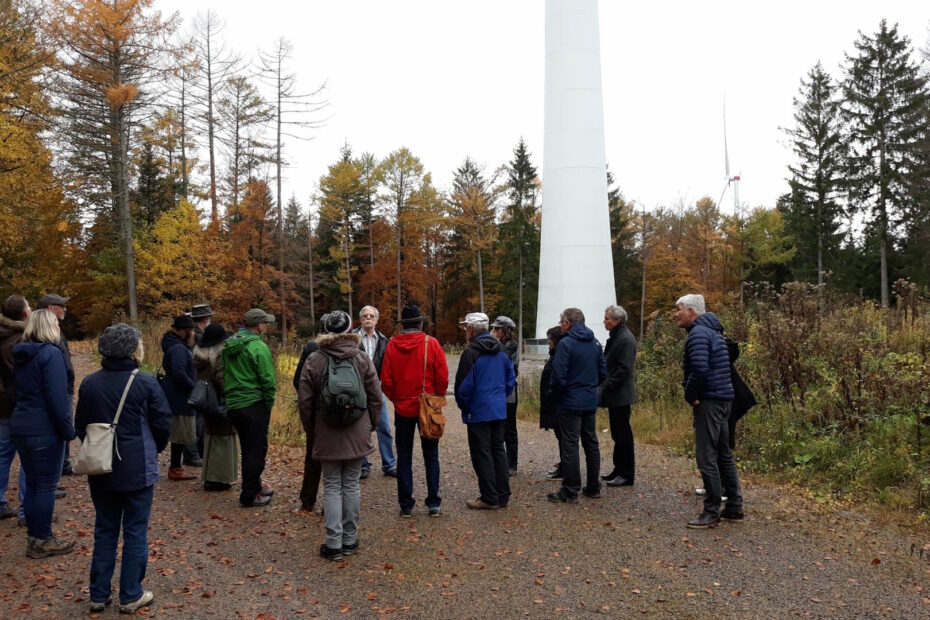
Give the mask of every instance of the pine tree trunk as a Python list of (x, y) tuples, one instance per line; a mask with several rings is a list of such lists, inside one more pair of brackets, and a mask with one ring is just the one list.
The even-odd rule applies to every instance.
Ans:
[(397, 305), (397, 321), (400, 322), (402, 309), (401, 284), (401, 265), (402, 245), (401, 204), (398, 202), (397, 215), (397, 246), (396, 269), (397, 287), (396, 285)]
[(284, 265), (284, 240), (281, 163), (282, 88), (281, 67), (281, 57), (279, 53), (277, 69), (277, 94), (276, 151), (277, 201), (278, 229), (278, 259), (281, 314), (281, 347), (287, 346), (286, 291)]
[(180, 158), (181, 166), (182, 188), (182, 195), (186, 200), (188, 197), (188, 189), (189, 183), (187, 159), (186, 144), (186, 78), (182, 77), (181, 86), (180, 118), (181, 132), (181, 153)]
[(207, 47), (206, 59), (207, 65), (206, 69), (207, 81), (207, 118), (210, 179), (211, 221), (215, 226), (218, 222), (218, 216), (215, 165), (214, 130), (212, 69), (211, 62), (211, 38), (208, 34), (206, 43)]
[(308, 220), (307, 224), (308, 230), (308, 256), (309, 278), (309, 291), (310, 311), (311, 333), (316, 334), (317, 327), (315, 318), (314, 295), (313, 263), (312, 248), (312, 214), (308, 214)]
[(477, 254), (477, 261), (479, 281), (480, 310), (483, 314), (485, 311), (483, 282), (482, 256), (482, 253), (479, 247)]
[(116, 146), (117, 150), (117, 201), (125, 254), (128, 295), (129, 316), (131, 323), (136, 323), (138, 319), (137, 309), (136, 288), (134, 269), (134, 253), (128, 187), (128, 127), (125, 109), (121, 107), (113, 111), (116, 117), (116, 123), (118, 139)]

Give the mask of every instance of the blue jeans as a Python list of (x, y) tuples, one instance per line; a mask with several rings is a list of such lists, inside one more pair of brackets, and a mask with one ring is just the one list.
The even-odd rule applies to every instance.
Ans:
[[(9, 434), (9, 419), (0, 419), (0, 506), (7, 504), (6, 493), (8, 487), (9, 479), (9, 475), (13, 460), (16, 454), (16, 448)], [(25, 490), (26, 485), (24, 468), (21, 465), (19, 475), (18, 489), (19, 509), (19, 516), (24, 516), (24, 511), (23, 507)]]
[(90, 574), (90, 597), (92, 602), (105, 602), (111, 598), (111, 582), (114, 571), (121, 526), (123, 534), (123, 543), (119, 592), (120, 605), (139, 600), (143, 592), (141, 584), (146, 574), (148, 551), (147, 533), (151, 511), (154, 486), (128, 492), (116, 492), (97, 489), (92, 483), (90, 489), (96, 513), (94, 544)]
[[(393, 440), (390, 419), (388, 416), (387, 399), (383, 397), (381, 416), (376, 430), (377, 432), (379, 449), (382, 461), (382, 471), (385, 472), (396, 466), (396, 462), (393, 450)], [(362, 468), (371, 469), (371, 464), (367, 457), (363, 457)]]
[(14, 437), (14, 441), (21, 460), (21, 464), (26, 473), (26, 488), (23, 505), (28, 535), (43, 541), (52, 536), (52, 522), (55, 499), (55, 492), (61, 476), (65, 442), (56, 435), (44, 435), (28, 437)]
[[(398, 490), (398, 498), (401, 510), (411, 510), (416, 503), (413, 494), (412, 457), (414, 439), (418, 426), (418, 418), (395, 415), (395, 432), (397, 448)], [(438, 448), (439, 440), (424, 439), (421, 435), (420, 440), (426, 473), (427, 495), (425, 503), (428, 508), (441, 506), (441, 498), (439, 494), (439, 484), (440, 470)]]

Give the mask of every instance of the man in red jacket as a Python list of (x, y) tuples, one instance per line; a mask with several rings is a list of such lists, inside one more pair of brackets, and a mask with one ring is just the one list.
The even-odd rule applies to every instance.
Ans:
[[(402, 332), (388, 342), (382, 365), (381, 384), (383, 394), (394, 404), (397, 457), (397, 472), (398, 496), (401, 517), (410, 518), (416, 501), (413, 496), (412, 461), (413, 443), (419, 420), (419, 395), (423, 393), (445, 395), (448, 385), (448, 370), (444, 353), (437, 340), (426, 335), (423, 331), (424, 318), (417, 304), (403, 307), (401, 316)], [(439, 475), (438, 441), (420, 437), (426, 473), (427, 487), (426, 505), (431, 518), (440, 516)]]

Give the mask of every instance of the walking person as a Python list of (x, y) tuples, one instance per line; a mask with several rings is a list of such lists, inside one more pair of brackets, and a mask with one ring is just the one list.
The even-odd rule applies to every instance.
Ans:
[[(702, 513), (687, 523), (687, 528), (702, 529), (715, 527), (721, 519), (738, 520), (743, 519), (743, 504), (737, 470), (730, 450), (728, 420), (734, 396), (728, 350), (722, 334), (723, 328), (715, 313), (706, 311), (703, 295), (690, 294), (682, 297), (676, 302), (676, 319), (678, 326), (687, 330), (683, 360), (683, 378), (684, 398), (692, 408), (694, 421), (697, 463), (706, 492)], [(725, 508), (721, 511), (722, 495), (728, 497)]]
[(71, 418), (71, 400), (68, 390), (66, 365), (58, 345), (60, 338), (58, 319), (49, 309), (42, 309), (30, 314), (23, 333), (23, 340), (13, 348), (16, 402), (10, 421), (10, 435), (20, 457), (21, 465), (25, 470), (26, 486), (23, 503), (27, 532), (27, 544), (26, 555), (32, 559), (71, 553), (75, 542), (60, 539), (53, 534), (52, 527), (56, 489), (61, 475), (65, 444), (76, 436)]
[(171, 409), (172, 417), (170, 460), (168, 479), (174, 481), (184, 481), (195, 480), (197, 476), (184, 470), (182, 466), (182, 456), (185, 446), (196, 442), (196, 422), (195, 413), (187, 401), (196, 381), (196, 375), (191, 348), (194, 342), (194, 323), (189, 315), (178, 315), (174, 320), (169, 330), (162, 336), (161, 345), (163, 353), (162, 367), (165, 373), (161, 385)]
[(141, 586), (145, 578), (149, 551), (147, 535), (152, 506), (154, 487), (159, 478), (158, 455), (168, 444), (172, 423), (172, 412), (163, 391), (153, 376), (138, 371), (144, 355), (140, 332), (124, 323), (109, 326), (98, 339), (98, 351), (102, 356), (101, 369), (86, 377), (80, 385), (75, 420), (77, 435), (83, 439), (89, 424), (116, 422), (117, 457), (113, 458), (112, 473), (88, 476), (88, 482), (95, 511), (94, 545), (90, 571), (90, 610), (99, 613), (111, 602), (112, 582), (121, 531), (123, 540), (119, 585), (119, 610), (129, 614), (152, 603), (155, 595)]
[[(423, 393), (444, 395), (448, 387), (448, 369), (444, 352), (436, 339), (430, 337), (423, 332), (425, 318), (416, 304), (403, 307), (401, 314), (402, 332), (388, 342), (382, 366), (381, 385), (384, 395), (392, 401), (395, 411), (394, 421), (397, 453), (397, 470), (398, 498), (401, 518), (410, 518), (416, 502), (413, 493), (412, 458), (414, 437), (419, 425), (419, 395)], [(440, 468), (438, 448), (439, 440), (419, 437), (426, 472), (427, 494), (425, 501), (430, 517), (439, 517), (441, 513), (441, 500), (439, 489)]]
[[(563, 481), (560, 491), (548, 494), (548, 499), (554, 502), (577, 503), (579, 490), (587, 497), (596, 498), (600, 497), (601, 486), (599, 477), (600, 455), (596, 429), (597, 390), (606, 377), (606, 366), (600, 343), (596, 340), (592, 331), (586, 327), (584, 314), (579, 308), (567, 308), (561, 313), (560, 328), (565, 335), (556, 346), (550, 387), (555, 400), (561, 436)], [(587, 483), (582, 489), (579, 456), (579, 438), (585, 453)]]
[[(313, 425), (313, 458), (321, 463), (324, 494), (325, 541), (319, 552), (321, 557), (336, 561), (357, 552), (359, 546), (358, 529), (360, 509), (360, 477), (363, 458), (374, 451), (372, 436), (382, 411), (382, 395), (373, 362), (359, 347), (361, 336), (350, 332), (352, 322), (350, 316), (341, 310), (328, 314), (325, 333), (317, 338), (319, 350), (311, 354), (303, 368), (300, 381), (298, 405), (301, 417)], [(340, 395), (333, 392), (334, 376), (341, 391)]]
[(611, 472), (602, 477), (608, 487), (633, 486), (635, 479), (635, 459), (633, 433), (630, 425), (631, 407), (636, 401), (635, 373), (634, 369), (637, 347), (635, 338), (626, 325), (627, 313), (620, 305), (611, 305), (605, 309), (604, 325), (609, 334), (604, 351), (607, 373), (607, 378), (600, 388), (600, 406), (608, 408), (611, 438), (614, 442), (613, 465)]
[[(372, 306), (364, 306), (359, 313), (361, 325), (355, 332), (361, 336), (360, 348), (367, 354), (374, 364), (379, 377), (381, 372), (384, 356), (389, 338), (376, 329), (379, 318), (379, 311)], [(382, 411), (377, 430), (378, 443), (381, 460), (381, 466), (383, 475), (391, 477), (397, 477), (396, 462), (393, 447), (393, 439), (390, 420), (387, 408), (387, 398), (382, 398)], [(370, 473), (371, 465), (366, 457), (363, 461), (361, 478), (367, 478)]]
[(540, 428), (553, 430), (557, 443), (559, 455), (559, 460), (551, 471), (547, 471), (546, 478), (552, 480), (559, 480), (563, 479), (561, 432), (559, 427), (556, 404), (551, 389), (552, 366), (557, 344), (565, 336), (558, 325), (547, 330), (547, 335), (549, 354), (540, 375), (539, 397), (540, 407)]
[[(203, 487), (205, 491), (222, 491), (229, 490), (238, 477), (238, 448), (236, 432), (226, 415), (216, 415), (204, 414), (203, 422), (204, 442), (203, 467), (202, 471)], [(193, 350), (194, 367), (199, 381), (210, 381), (216, 393), (223, 411), (225, 411), (225, 387), (222, 360), (222, 350), (227, 337), (225, 330), (221, 324), (211, 324), (206, 327), (199, 343)]]
[[(4, 300), (0, 314), (0, 520), (17, 516), (17, 511), (11, 508), (6, 497), (12, 463), (16, 453), (16, 448), (10, 436), (10, 421), (16, 401), (16, 390), (13, 374), (14, 367), (13, 352), (14, 347), (21, 342), (27, 319), (31, 311), (28, 302), (23, 296), (14, 294)], [(18, 512), (19, 518), (24, 524), (25, 520), (23, 507), (25, 488), (25, 469), (21, 466), (19, 471), (18, 494), (19, 505)]]
[(506, 430), (508, 397), (515, 389), (515, 373), (511, 359), (497, 339), (488, 332), (488, 317), (483, 312), (468, 313), (461, 323), (465, 327), (468, 344), (460, 359), (454, 383), (455, 399), (462, 413), (462, 422), (466, 424), (471, 460), (478, 479), (480, 496), (465, 503), (469, 509), (494, 509), (507, 507), (511, 496), (509, 480), (511, 470), (508, 466), (508, 454), (504, 445)]
[(275, 323), (275, 317), (259, 308), (253, 308), (244, 313), (244, 326), (235, 335), (227, 340), (222, 353), (227, 413), (239, 437), (241, 452), (242, 485), (239, 501), (241, 507), (263, 507), (269, 504), (274, 493), (272, 489), (262, 485), (262, 474), (264, 470), (268, 446), (268, 430), (276, 393), (276, 381), (274, 365), (270, 350), (263, 339), (268, 326)]
[[(517, 414), (518, 402), (516, 389), (507, 395), (506, 406), (505, 445), (510, 476), (516, 475), (518, 468), (518, 445)], [(513, 320), (505, 316), (498, 316), (490, 326), (492, 336), (499, 340), (505, 353), (510, 357), (514, 370), (515, 376), (519, 376), (519, 364), (520, 360), (519, 341), (513, 336), (516, 325)]]
[[(49, 293), (40, 298), (37, 305), (37, 309), (46, 309), (54, 314), (59, 324), (60, 338), (57, 345), (62, 354), (66, 369), (68, 394), (71, 398), (69, 402), (70, 415), (73, 423), (73, 399), (75, 391), (75, 377), (68, 340), (60, 328), (67, 312), (67, 303), (71, 297), (63, 297), (57, 294)], [(66, 443), (61, 475), (71, 476), (73, 472), (70, 456), (70, 443)], [(65, 496), (64, 488), (59, 488), (55, 498), (61, 498)]]

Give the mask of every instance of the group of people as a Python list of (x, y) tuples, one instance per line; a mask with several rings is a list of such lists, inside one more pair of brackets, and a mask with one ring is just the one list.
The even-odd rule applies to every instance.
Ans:
[[(35, 313), (20, 295), (4, 300), (0, 322), (0, 350), (3, 394), (0, 400), (0, 517), (12, 515), (5, 494), (13, 454), (21, 459), (20, 508), (27, 530), (27, 556), (41, 558), (70, 552), (75, 544), (53, 535), (54, 502), (70, 439), (84, 438), (88, 424), (117, 422), (113, 473), (88, 477), (96, 517), (90, 593), (92, 610), (100, 610), (111, 602), (111, 584), (121, 529), (124, 541), (119, 593), (120, 610), (130, 612), (152, 603), (153, 594), (141, 588), (148, 556), (147, 533), (154, 486), (159, 477), (158, 454), (170, 444), (169, 481), (196, 480), (183, 466), (201, 467), (205, 491), (225, 491), (238, 479), (237, 465), (241, 457), (241, 507), (268, 506), (275, 491), (262, 483), (270, 418), (276, 396), (275, 367), (263, 335), (276, 317), (256, 307), (245, 313), (240, 330), (232, 335), (211, 321), (212, 310), (205, 304), (175, 318), (162, 340), (163, 362), (158, 378), (139, 372), (144, 352), (139, 330), (122, 323), (108, 327), (98, 339), (101, 369), (85, 378), (79, 388), (73, 422), (71, 412), (74, 376), (67, 345), (59, 326), (68, 298), (46, 294)], [(378, 309), (362, 307), (358, 329), (347, 312), (334, 311), (321, 318), (321, 334), (304, 348), (294, 376), (300, 418), (307, 437), (301, 509), (313, 512), (322, 480), (325, 539), (319, 550), (321, 557), (337, 561), (359, 549), (360, 480), (371, 474), (372, 434), (377, 435), (383, 475), (396, 478), (400, 517), (411, 518), (416, 505), (411, 464), (423, 395), (446, 395), (449, 379), (445, 353), (437, 340), (425, 332), (426, 318), (415, 304), (402, 308), (400, 333), (390, 339), (377, 330)], [(621, 306), (606, 307), (603, 322), (610, 336), (602, 349), (579, 308), (566, 308), (547, 334), (550, 353), (540, 380), (540, 427), (555, 430), (560, 461), (545, 475), (562, 483), (547, 499), (559, 503), (578, 503), (579, 497), (600, 498), (602, 486), (625, 487), (635, 483), (635, 459), (630, 417), (635, 398), (636, 340), (626, 327), (627, 314)], [(460, 322), (467, 340), (454, 380), (454, 395), (465, 427), (479, 495), (465, 503), (470, 510), (506, 509), (511, 499), (510, 479), (518, 470), (516, 379), (520, 357), (512, 319), (472, 312)], [(687, 526), (703, 529), (743, 517), (741, 492), (729, 444), (729, 418), (733, 398), (732, 363), (718, 318), (706, 310), (701, 295), (685, 295), (676, 304), (677, 323), (688, 331), (683, 360), (685, 400), (693, 407), (698, 464), (706, 491), (703, 512)], [(425, 508), (430, 517), (441, 516), (439, 439), (419, 434), (426, 476)], [(607, 407), (614, 446), (611, 472), (602, 477), (595, 416), (598, 407)], [(209, 383), (222, 406), (209, 414), (199, 410), (190, 398), (198, 381)], [(585, 479), (582, 485), (579, 443), (585, 455)], [(393, 437), (386, 401), (394, 406)]]

